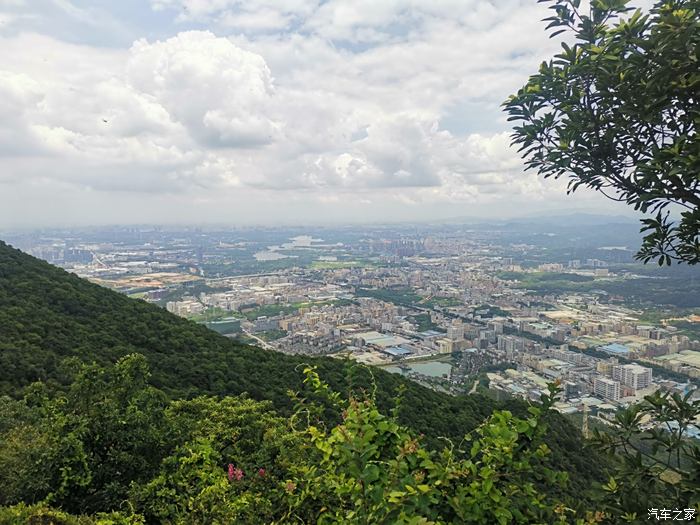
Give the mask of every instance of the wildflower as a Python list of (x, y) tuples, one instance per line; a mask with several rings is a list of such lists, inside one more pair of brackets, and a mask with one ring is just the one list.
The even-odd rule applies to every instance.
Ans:
[(257, 473), (259, 477), (264, 477), (266, 473), (266, 470), (263, 468), (259, 468)]
[(297, 485), (293, 482), (291, 481), (287, 481), (285, 487), (285, 489), (287, 493), (291, 493), (295, 490)]
[(243, 472), (240, 468), (234, 467), (232, 463), (228, 464), (228, 480), (231, 481), (235, 480), (239, 481), (244, 477), (244, 473)]

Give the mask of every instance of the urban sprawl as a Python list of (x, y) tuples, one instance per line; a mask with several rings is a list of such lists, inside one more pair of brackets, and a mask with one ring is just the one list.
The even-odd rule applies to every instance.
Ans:
[[(643, 309), (594, 286), (635, 278), (633, 271), (620, 272), (612, 261), (592, 258), (522, 265), (520, 255), (538, 247), (494, 242), (481, 235), (463, 233), (411, 235), (381, 231), (343, 241), (330, 241), (308, 235), (295, 235), (278, 244), (222, 238), (199, 231), (181, 234), (158, 231), (150, 241), (122, 240), (31, 238), (29, 251), (91, 280), (164, 307), (175, 314), (199, 322), (220, 333), (287, 354), (328, 355), (399, 373), (432, 388), (456, 394), (487, 390), (493, 395), (539, 399), (549, 382), (558, 382), (563, 392), (555, 408), (569, 414), (583, 413), (586, 428), (590, 417), (602, 425), (620, 407), (637, 401), (659, 389), (684, 394), (694, 389), (700, 374), (700, 343), (664, 319), (654, 323), (643, 321)], [(533, 290), (528, 284), (556, 277), (556, 282), (587, 282), (585, 289)], [(700, 323), (700, 317), (691, 311), (683, 322)], [(630, 260), (627, 248), (614, 246), (609, 252), (617, 251)], [(245, 274), (237, 261), (245, 261)]]

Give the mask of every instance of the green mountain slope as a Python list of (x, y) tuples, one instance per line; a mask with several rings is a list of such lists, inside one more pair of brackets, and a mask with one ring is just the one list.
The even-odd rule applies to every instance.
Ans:
[[(271, 401), (282, 414), (289, 413), (291, 406), (287, 391), (301, 389), (301, 363), (316, 364), (320, 376), (335, 390), (342, 392), (351, 387), (371, 388), (371, 376), (367, 369), (331, 358), (294, 357), (239, 344), (204, 327), (171, 314), (160, 308), (106, 289), (0, 243), (0, 395), (19, 397), (32, 382), (42, 381), (55, 388), (62, 388), (67, 381), (65, 370), (72, 358), (106, 365), (125, 355), (136, 352), (146, 356), (152, 373), (151, 383), (173, 398), (190, 398), (199, 394), (232, 395), (246, 392), (254, 399)], [(379, 407), (389, 408), (400, 385), (406, 386), (399, 421), (427, 437), (432, 446), (439, 446), (439, 436), (459, 440), (494, 410), (496, 402), (479, 395), (453, 397), (432, 391), (417, 384), (381, 370), (373, 370)], [(553, 461), (572, 473), (573, 486), (585, 487), (598, 472), (591, 467), (590, 455), (584, 452), (579, 434), (564, 418), (556, 418), (548, 437)], [(524, 403), (511, 402), (506, 406), (517, 413), (524, 413)]]

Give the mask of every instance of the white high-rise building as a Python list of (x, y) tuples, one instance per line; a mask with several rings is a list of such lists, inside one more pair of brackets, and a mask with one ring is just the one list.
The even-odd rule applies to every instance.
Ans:
[(497, 339), (497, 347), (499, 350), (508, 352), (512, 354), (515, 351), (523, 351), (524, 347), (524, 343), (522, 338), (514, 336), (503, 335), (499, 335)]
[(642, 389), (648, 387), (652, 381), (652, 369), (635, 364), (627, 364), (623, 365), (612, 366), (612, 378), (627, 386), (634, 388), (636, 390)]
[(594, 394), (603, 398), (616, 401), (620, 399), (620, 383), (621, 382), (602, 377), (595, 377), (593, 381), (593, 390)]

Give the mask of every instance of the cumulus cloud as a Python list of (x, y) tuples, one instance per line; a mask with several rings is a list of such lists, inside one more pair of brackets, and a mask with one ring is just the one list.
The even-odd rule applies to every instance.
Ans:
[[(41, 153), (40, 142), (28, 122), (27, 113), (37, 108), (43, 98), (38, 83), (26, 75), (0, 70), (0, 156), (17, 156)], [(5, 174), (6, 178), (10, 174)]]
[[(154, 195), (196, 194), (197, 202), (214, 202), (219, 195), (248, 195), (257, 199), (316, 202), (320, 207), (338, 201), (350, 211), (383, 201), (393, 213), (402, 206), (431, 207), (446, 203), (492, 202), (508, 194), (538, 201), (558, 194), (560, 188), (523, 173), (520, 160), (510, 148), (507, 128), (498, 106), (553, 49), (540, 24), (541, 8), (523, 0), (504, 0), (503, 5), (481, 0), (355, 2), (300, 0), (152, 0), (156, 12), (178, 20), (172, 31), (161, 38), (140, 38), (120, 48), (71, 43), (44, 35), (22, 33), (0, 39), (4, 52), (0, 58), (0, 158), (2, 182), (52, 181), (103, 192), (139, 192)], [(214, 30), (188, 29), (210, 24)]]
[(179, 33), (166, 41), (151, 43), (141, 39), (132, 46), (127, 67), (127, 80), (140, 92), (154, 97), (177, 120), (185, 125), (202, 144), (217, 147), (256, 146), (271, 142), (278, 126), (269, 115), (270, 100), (274, 92), (270, 71), (262, 57), (239, 48), (224, 38), (218, 38), (208, 32), (192, 32)]

